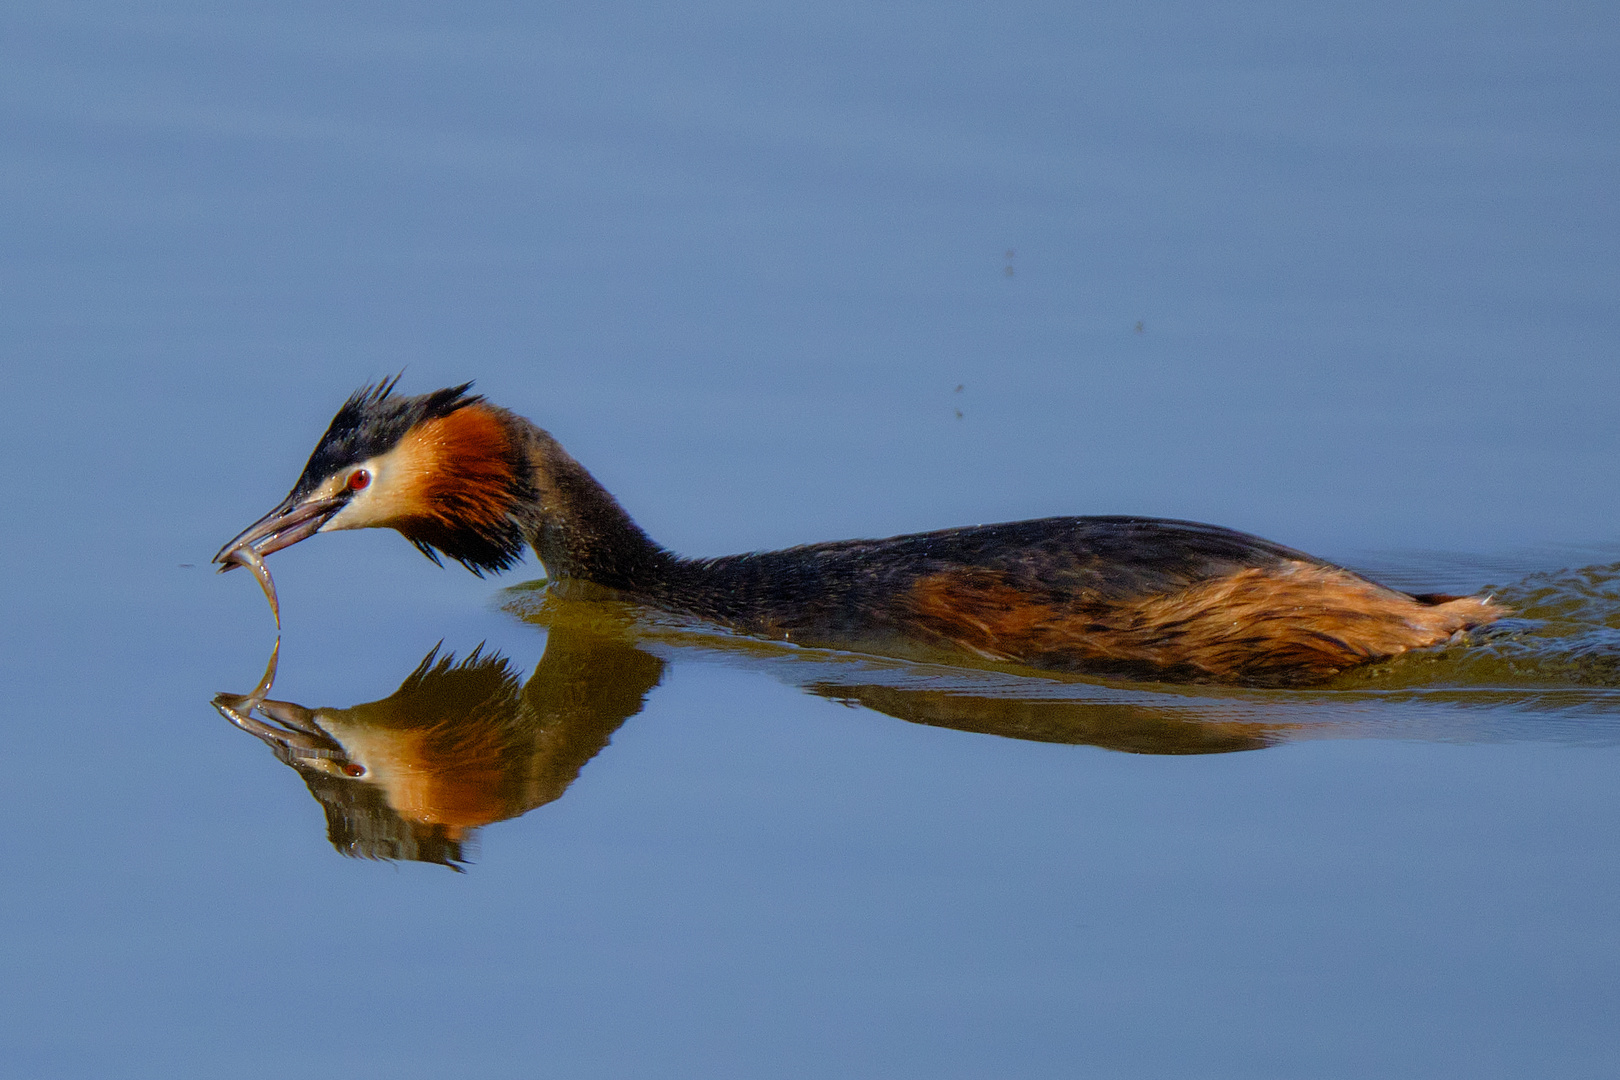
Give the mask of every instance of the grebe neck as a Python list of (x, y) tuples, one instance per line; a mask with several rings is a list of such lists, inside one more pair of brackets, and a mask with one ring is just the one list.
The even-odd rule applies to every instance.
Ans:
[(551, 579), (578, 579), (617, 589), (639, 592), (649, 591), (667, 579), (676, 557), (650, 539), (614, 499), (548, 432), (515, 417), (528, 428), (528, 457), (531, 467), (530, 513), (519, 512), (526, 538), (535, 551)]

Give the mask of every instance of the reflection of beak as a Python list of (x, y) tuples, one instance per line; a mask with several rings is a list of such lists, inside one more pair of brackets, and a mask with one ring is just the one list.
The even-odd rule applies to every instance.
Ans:
[(226, 544), (214, 558), (214, 562), (223, 564), (219, 572), (223, 572), (239, 564), (232, 554), (246, 547), (261, 557), (290, 546), (314, 534), (347, 502), (345, 495), (296, 503), (291, 496)]
[(291, 758), (324, 758), (341, 759), (345, 756), (342, 746), (326, 734), (315, 721), (313, 711), (289, 702), (263, 701), (256, 703), (259, 710), (281, 726), (264, 723), (251, 715), (253, 707), (247, 697), (223, 693), (216, 696), (213, 702), (218, 710), (235, 725), (274, 747), (279, 748)]

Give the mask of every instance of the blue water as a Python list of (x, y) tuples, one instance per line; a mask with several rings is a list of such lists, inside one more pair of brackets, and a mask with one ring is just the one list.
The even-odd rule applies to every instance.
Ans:
[[(264, 1076), (1609, 1077), (1620, 1054), (1619, 535), (1616, 531), (1620, 18), (1606, 5), (1009, 5), (687, 6), (15, 4), (0, 15), (0, 337), (8, 406), (0, 434), (0, 664), (7, 701), (0, 1073), (31, 1077)], [(342, 857), (301, 778), (210, 707), (214, 693), (252, 688), (275, 633), (251, 579), (208, 573), (211, 553), (283, 496), (337, 404), (360, 383), (401, 370), (411, 392), (463, 381), (551, 430), (661, 542), (693, 556), (1055, 514), (1137, 513), (1215, 521), (1352, 564), (1410, 588), (1498, 589), (1523, 616), (1499, 634), (1307, 693), (1219, 693), (946, 671), (620, 627), (660, 678), (560, 797), (469, 836), (462, 868)], [(561, 639), (529, 591), (432, 566), (391, 533), (328, 535), (272, 557), (286, 624), (274, 698), (339, 710), (389, 697), (429, 652), (498, 655), (524, 680)], [(1250, 741), (1228, 753), (1139, 753), (1151, 738)]]

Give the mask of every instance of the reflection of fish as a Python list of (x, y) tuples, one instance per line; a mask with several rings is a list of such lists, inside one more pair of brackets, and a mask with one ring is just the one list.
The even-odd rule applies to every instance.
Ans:
[(360, 391), (341, 407), (288, 497), (215, 556), (228, 567), (243, 548), (264, 556), (323, 530), (394, 527), (435, 560), (444, 553), (477, 572), (506, 570), (532, 544), (552, 578), (591, 584), (762, 637), (909, 657), (942, 656), (1014, 663), (1051, 670), (1268, 685), (1315, 683), (1351, 666), (1444, 642), (1455, 632), (1497, 619), (1505, 610), (1485, 598), (1406, 594), (1283, 546), (1214, 526), (1144, 518), (1057, 518), (705, 560), (681, 559), (652, 542), (599, 484), (542, 429), (457, 387), (414, 397), (395, 396), (392, 382)]
[(661, 677), (663, 662), (622, 642), (556, 634), (527, 684), (522, 684), (504, 658), (475, 651), (459, 663), (431, 652), (390, 697), (345, 709), (311, 709), (285, 701), (264, 701), (257, 707), (274, 725), (243, 714), (241, 699), (222, 694), (215, 704), (236, 724), (270, 744), (280, 758), (297, 769), (326, 810), (329, 839), (342, 853), (364, 857), (410, 859), (454, 865), (462, 861), (464, 845), (478, 827), (516, 816), (558, 798), (625, 719), (640, 710), (645, 696)]

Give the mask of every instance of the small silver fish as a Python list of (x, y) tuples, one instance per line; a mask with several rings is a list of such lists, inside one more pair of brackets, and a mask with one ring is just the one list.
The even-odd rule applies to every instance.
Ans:
[(267, 598), (274, 617), (278, 634), (281, 628), (279, 612), (279, 603), (273, 580), (263, 559), (251, 546), (244, 545), (225, 552), (217, 559), (227, 565), (236, 564), (245, 566), (254, 574)]

